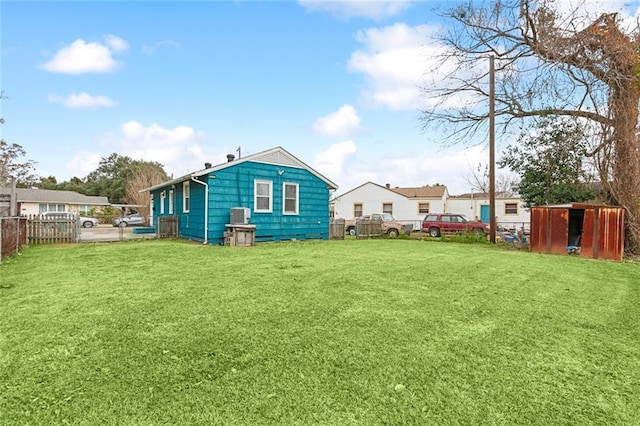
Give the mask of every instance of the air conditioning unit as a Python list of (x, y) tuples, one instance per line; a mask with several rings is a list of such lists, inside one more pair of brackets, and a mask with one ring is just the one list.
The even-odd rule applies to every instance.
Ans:
[(250, 209), (245, 207), (233, 207), (230, 211), (230, 223), (235, 225), (240, 224), (248, 224), (250, 219)]

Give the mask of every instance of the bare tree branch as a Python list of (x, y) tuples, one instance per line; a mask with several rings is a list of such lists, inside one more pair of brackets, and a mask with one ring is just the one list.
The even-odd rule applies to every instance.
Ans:
[(509, 134), (513, 124), (522, 125), (546, 116), (565, 116), (578, 118), (590, 124), (594, 132), (590, 154), (598, 167), (603, 186), (610, 189), (611, 200), (627, 208), (628, 248), (640, 253), (640, 145), (638, 141), (638, 128), (640, 93), (640, 29), (625, 29), (617, 13), (605, 13), (595, 17), (586, 15), (579, 5), (568, 15), (559, 14), (554, 0), (498, 0), (480, 3), (470, 0), (444, 13), (450, 24), (437, 41), (448, 48), (439, 59), (440, 70), (450, 70), (443, 78), (423, 86), (423, 94), (433, 100), (431, 109), (423, 110), (421, 116), (423, 128), (446, 128), (450, 141), (463, 141), (469, 137), (486, 134), (488, 117), (488, 57), (494, 55), (496, 66), (496, 123), (503, 135)]

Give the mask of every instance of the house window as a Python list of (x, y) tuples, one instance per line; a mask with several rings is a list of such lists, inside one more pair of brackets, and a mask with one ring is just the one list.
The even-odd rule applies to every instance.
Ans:
[(391, 215), (393, 215), (393, 204), (391, 203), (383, 203), (382, 206), (382, 211), (383, 213), (387, 213)]
[(174, 191), (172, 190), (169, 191), (168, 202), (168, 214), (171, 215), (174, 213), (174, 205), (173, 207), (174, 201), (173, 203), (174, 197)]
[(516, 203), (505, 203), (505, 214), (518, 214), (518, 204)]
[(183, 181), (183, 211), (184, 213), (188, 213), (190, 209), (190, 183), (189, 181), (185, 181), (184, 183)]
[(50, 212), (65, 212), (66, 210), (66, 206), (67, 205), (63, 204), (62, 204), (41, 203), (40, 205), (39, 203), (39, 213)]
[(421, 214), (428, 214), (430, 211), (430, 204), (428, 203), (419, 203), (418, 206), (418, 213)]
[(298, 202), (298, 183), (284, 183), (283, 186), (284, 197), (283, 210), (283, 214), (296, 215), (298, 214), (299, 203)]
[(88, 205), (80, 205), (79, 208), (79, 213), (87, 214), (91, 211), (93, 207)]
[(354, 203), (353, 208), (353, 216), (354, 218), (358, 218), (362, 216), (363, 214), (363, 204), (361, 203)]
[(272, 181), (256, 180), (254, 182), (254, 211), (260, 213), (272, 213)]
[(165, 212), (165, 207), (166, 191), (162, 191), (160, 195), (160, 214), (164, 214)]

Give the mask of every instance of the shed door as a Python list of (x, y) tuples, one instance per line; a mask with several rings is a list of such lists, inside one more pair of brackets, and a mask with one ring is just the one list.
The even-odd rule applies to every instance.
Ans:
[(568, 209), (560, 208), (552, 208), (550, 211), (550, 228), (548, 231), (547, 251), (550, 253), (561, 253), (565, 254), (567, 252), (568, 234)]
[(586, 209), (584, 216), (583, 229), (581, 249), (580, 255), (584, 257), (592, 257), (594, 252), (594, 240), (595, 222), (595, 218), (594, 209)]

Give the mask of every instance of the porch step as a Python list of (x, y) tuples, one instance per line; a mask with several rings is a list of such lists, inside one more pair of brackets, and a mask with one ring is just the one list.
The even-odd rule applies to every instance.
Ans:
[(133, 228), (133, 234), (153, 234), (156, 232), (155, 227), (137, 227)]

